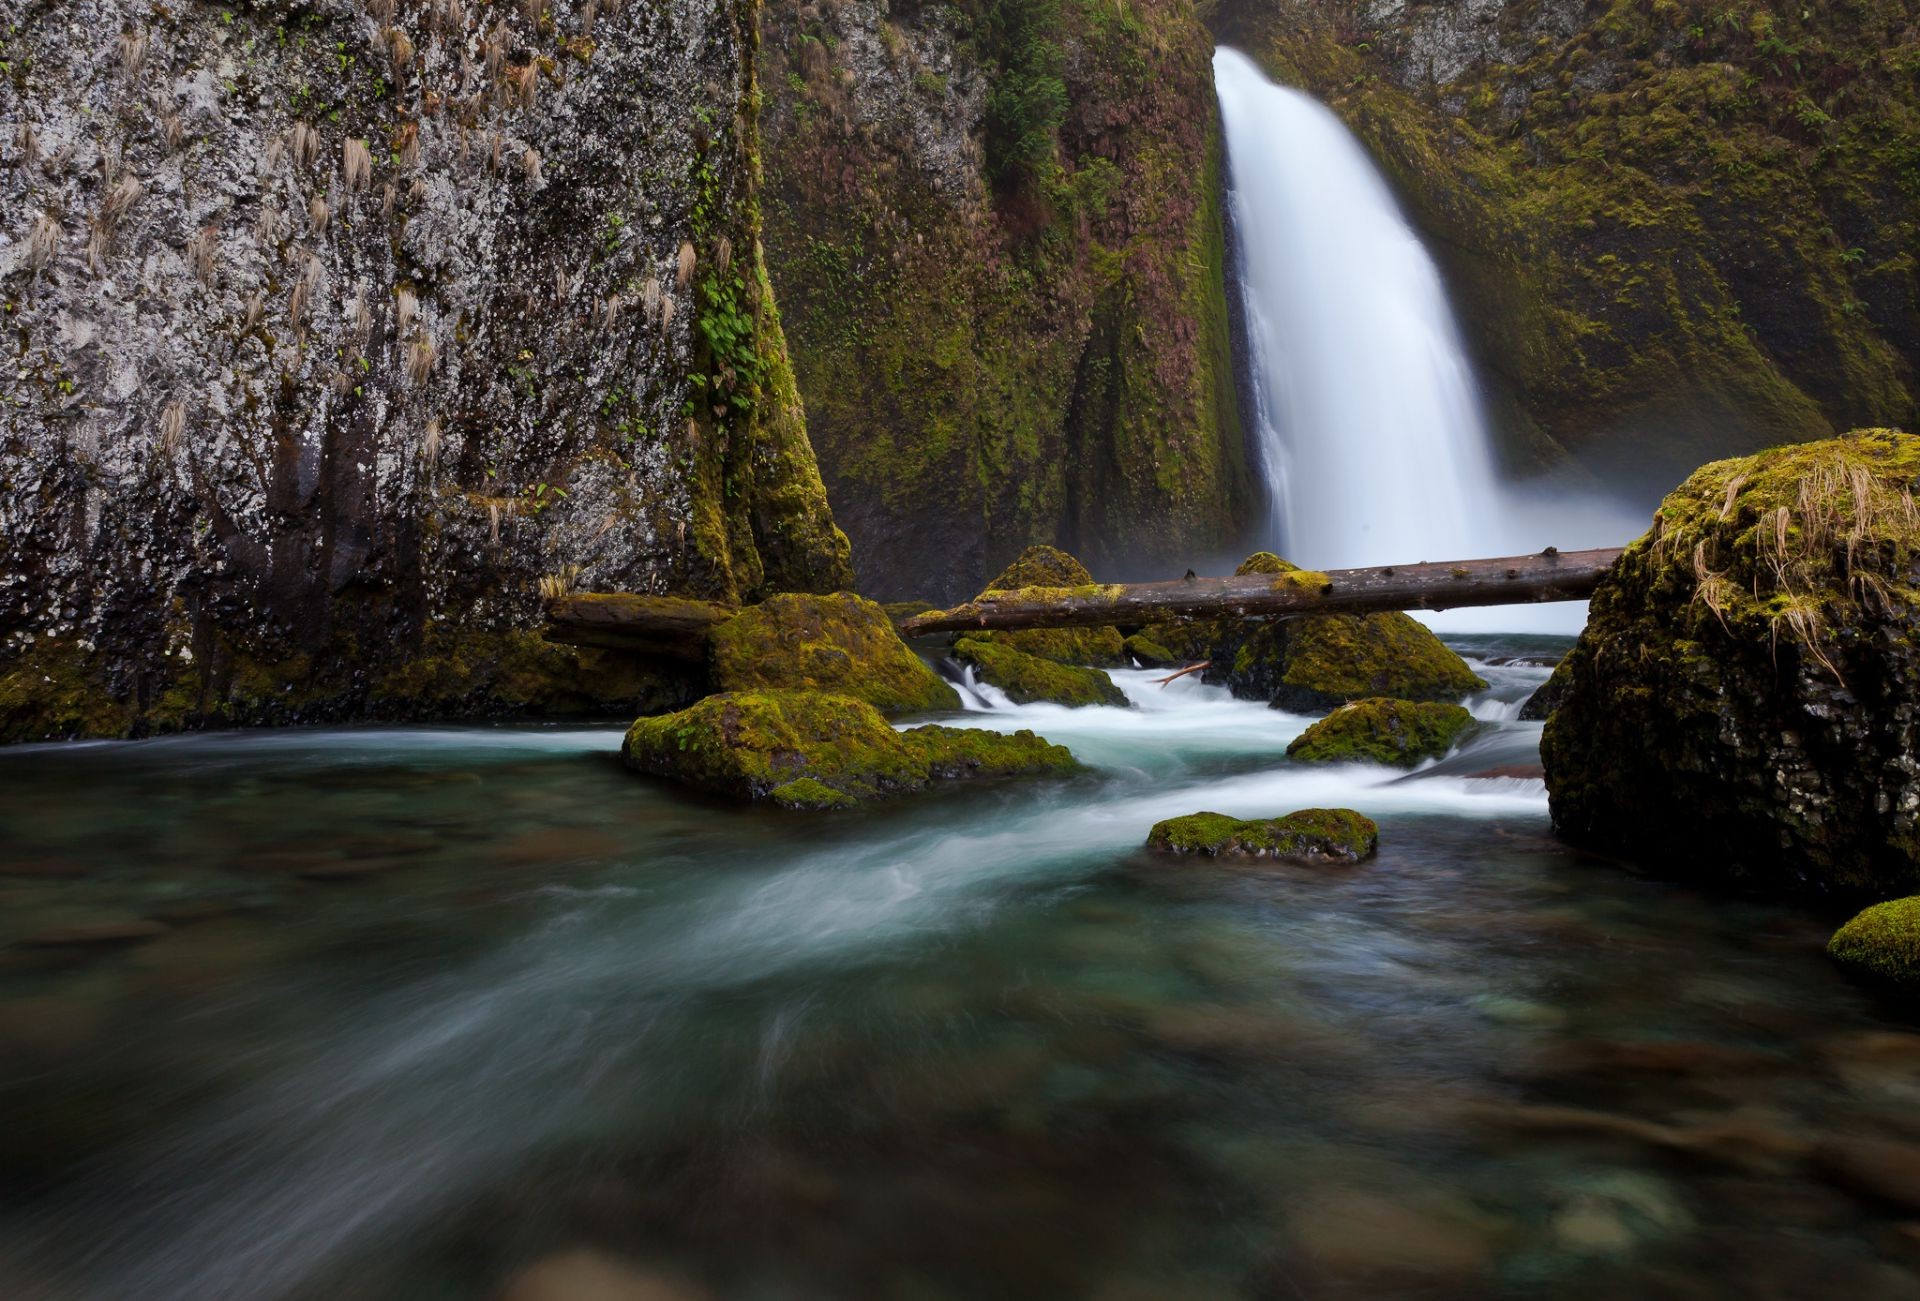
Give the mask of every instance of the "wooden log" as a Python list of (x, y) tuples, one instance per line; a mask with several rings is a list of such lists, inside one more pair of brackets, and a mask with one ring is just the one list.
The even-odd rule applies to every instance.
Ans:
[(1308, 571), (1132, 584), (1093, 584), (1068, 588), (1028, 588), (991, 592), (953, 609), (918, 615), (899, 624), (903, 636), (985, 629), (1001, 630), (1145, 623), (1176, 618), (1272, 618), (1327, 613), (1357, 613), (1564, 601), (1587, 598), (1622, 551), (1617, 547), (1562, 553), (1551, 547), (1538, 555), (1314, 572)]
[(706, 659), (708, 638), (713, 628), (736, 614), (734, 609), (718, 603), (680, 598), (620, 593), (572, 593), (547, 603), (545, 639), (562, 644), (632, 651), (699, 663)]

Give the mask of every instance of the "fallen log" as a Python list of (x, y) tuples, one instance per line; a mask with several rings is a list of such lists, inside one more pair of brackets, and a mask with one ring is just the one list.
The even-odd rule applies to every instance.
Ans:
[(622, 593), (570, 593), (547, 603), (545, 639), (562, 644), (631, 651), (696, 662), (705, 661), (709, 636), (713, 628), (738, 612), (724, 604), (690, 599)]
[(1623, 549), (1605, 548), (1562, 553), (1552, 548), (1530, 556), (1338, 570), (1187, 579), (1137, 584), (1094, 584), (1065, 588), (1027, 588), (988, 592), (961, 606), (914, 616), (898, 625), (904, 637), (987, 628), (999, 630), (1145, 623), (1176, 618), (1266, 618), (1328, 613), (1358, 613), (1565, 601), (1587, 598)]

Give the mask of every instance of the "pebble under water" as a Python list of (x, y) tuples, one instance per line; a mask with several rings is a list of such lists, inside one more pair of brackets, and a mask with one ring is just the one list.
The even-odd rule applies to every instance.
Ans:
[[(1920, 1132), (1920, 1034), (1827, 965), (1827, 919), (1645, 879), (1552, 840), (1537, 765), (1538, 726), (1512, 717), (1566, 640), (1482, 637), (1458, 643), (1496, 687), (1472, 705), (1488, 726), (1458, 754), (1416, 773), (1294, 767), (1282, 752), (1308, 721), (1146, 673), (1117, 673), (1136, 709), (993, 708), (981, 692), (966, 723), (1040, 730), (1094, 767), (1066, 784), (965, 788), (842, 817), (723, 807), (627, 774), (615, 762), (620, 729), (483, 727), (259, 732), (0, 752), (0, 1296), (15, 1298), (602, 1299), (1444, 1297), (1920, 1296), (1920, 1206), (1899, 1204), (1920, 1178), (1888, 1169)], [(1319, 805), (1353, 806), (1381, 822), (1380, 857), (1356, 869), (1225, 868), (1139, 852), (1154, 820), (1203, 809), (1253, 816)]]

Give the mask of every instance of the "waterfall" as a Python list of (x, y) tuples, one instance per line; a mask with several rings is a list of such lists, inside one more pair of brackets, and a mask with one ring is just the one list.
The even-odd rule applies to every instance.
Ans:
[[(1544, 547), (1622, 544), (1644, 528), (1644, 521), (1597, 503), (1543, 502), (1502, 485), (1493, 462), (1490, 435), (1469, 362), (1438, 271), (1367, 153), (1334, 114), (1308, 95), (1270, 82), (1246, 55), (1221, 47), (1213, 59), (1230, 172), (1259, 457), (1269, 502), (1268, 540), (1277, 552), (1306, 567), (1329, 568), (1527, 553)], [(1447, 627), (1576, 628), (1584, 617), (1584, 605), (1450, 614)]]

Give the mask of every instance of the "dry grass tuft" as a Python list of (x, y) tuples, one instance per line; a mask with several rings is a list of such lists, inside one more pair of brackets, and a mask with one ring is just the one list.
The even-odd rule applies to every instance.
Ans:
[(52, 215), (43, 212), (35, 221), (29, 233), (27, 245), (27, 259), (30, 270), (36, 275), (50, 264), (64, 233), (60, 224)]
[(670, 328), (675, 312), (675, 304), (672, 298), (664, 298), (661, 304), (660, 315), (660, 326), (661, 332), (664, 336)]
[(185, 137), (184, 119), (177, 111), (170, 111), (163, 114), (160, 121), (162, 142), (169, 152), (178, 152), (184, 143)]
[(555, 572), (543, 575), (539, 579), (538, 587), (540, 598), (543, 602), (550, 603), (566, 596), (574, 590), (583, 567), (577, 564), (570, 564)]
[(425, 180), (417, 177), (409, 187), (408, 201), (410, 207), (417, 208), (426, 202), (428, 195), (428, 189)]
[(39, 136), (32, 121), (21, 122), (15, 138), (22, 168), (32, 166), (39, 158)]
[(403, 78), (408, 68), (413, 62), (416, 51), (414, 43), (406, 31), (399, 29), (390, 29), (387, 34), (388, 53), (396, 80)]
[(716, 269), (720, 275), (724, 276), (729, 270), (733, 254), (733, 245), (730, 237), (723, 235), (718, 239), (715, 248), (715, 263)]
[(617, 292), (604, 299), (598, 317), (598, 327), (603, 332), (611, 332), (617, 324), (623, 305), (623, 296)]
[(396, 209), (398, 192), (396, 186), (390, 182), (383, 185), (381, 198), (380, 211), (383, 218), (390, 218)]
[(396, 307), (396, 337), (403, 337), (410, 332), (417, 315), (418, 307), (417, 297), (413, 291), (404, 287), (396, 289), (395, 299)]
[(436, 361), (436, 351), (431, 336), (422, 331), (408, 344), (405, 357), (405, 369), (411, 383), (416, 387), (423, 386), (430, 377)]
[(150, 42), (149, 34), (144, 30), (130, 30), (122, 32), (117, 45), (117, 53), (123, 77), (130, 82), (136, 79), (146, 63)]
[(428, 464), (436, 463), (442, 447), (442, 422), (438, 416), (428, 418), (425, 424), (422, 438), (421, 451)]
[(542, 163), (541, 155), (536, 149), (529, 147), (523, 151), (521, 158), (521, 167), (523, 174), (530, 185), (537, 188), (543, 184)]
[(256, 217), (255, 230), (256, 238), (262, 246), (272, 247), (278, 244), (280, 233), (280, 221), (278, 209), (269, 204), (263, 204)]
[(217, 257), (219, 246), (219, 233), (217, 227), (209, 225), (202, 228), (189, 243), (189, 259), (196, 277), (205, 287), (214, 288), (217, 278)]
[(128, 173), (109, 187), (100, 212), (100, 219), (109, 230), (116, 228), (128, 214), (144, 193), (144, 184), (136, 177)]
[(289, 147), (295, 167), (308, 170), (318, 161), (321, 144), (319, 134), (306, 122), (297, 122), (292, 128), (289, 139)]
[(644, 314), (649, 321), (657, 317), (661, 309), (663, 291), (661, 282), (656, 276), (648, 280), (644, 286), (642, 302)]
[(342, 161), (342, 176), (349, 195), (357, 194), (368, 188), (372, 177), (372, 157), (367, 143), (361, 139), (349, 138), (343, 142)]
[(676, 284), (680, 290), (685, 291), (690, 285), (696, 269), (697, 257), (694, 247), (691, 242), (683, 242), (678, 252), (676, 276)]
[(163, 456), (171, 457), (180, 447), (184, 438), (186, 418), (186, 407), (183, 401), (177, 399), (170, 402), (163, 408), (159, 423), (159, 448)]
[(400, 166), (409, 170), (419, 167), (421, 159), (420, 131), (418, 122), (405, 122), (395, 133), (393, 144)]
[(539, 69), (536, 63), (530, 62), (524, 65), (511, 66), (506, 72), (506, 82), (512, 93), (510, 102), (516, 103), (522, 108), (530, 110), (537, 106), (539, 83)]
[(310, 233), (317, 236), (327, 231), (330, 219), (330, 209), (324, 198), (317, 194), (311, 199), (308, 207), (309, 227)]
[(249, 333), (260, 327), (264, 319), (265, 311), (265, 291), (257, 291), (250, 297), (245, 310), (242, 326), (242, 333)]
[(396, 9), (395, 0), (369, 0), (367, 7), (369, 15), (382, 27), (390, 26), (394, 20)]

